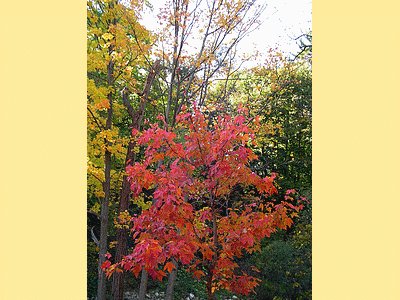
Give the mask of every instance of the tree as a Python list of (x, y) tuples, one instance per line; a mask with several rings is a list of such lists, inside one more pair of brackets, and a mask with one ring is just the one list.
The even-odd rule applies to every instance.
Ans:
[[(262, 272), (262, 288), (256, 290), (272, 292), (269, 296), (284, 297), (284, 289), (289, 290), (288, 282), (292, 281), (291, 295), (311, 295), (311, 231), (312, 151), (312, 74), (308, 59), (299, 57), (295, 62), (282, 57), (279, 53), (272, 53), (264, 65), (260, 65), (246, 73), (242, 73), (241, 80), (230, 98), (248, 107), (251, 115), (260, 114), (260, 127), (257, 131), (256, 139), (258, 146), (253, 148), (259, 159), (250, 165), (252, 170), (261, 176), (270, 172), (275, 172), (280, 175), (276, 180), (279, 186), (277, 200), (284, 199), (286, 188), (294, 188), (303, 196), (308, 197), (308, 202), (291, 228), (287, 231), (279, 235), (275, 235), (276, 244), (272, 244), (270, 239), (263, 241), (262, 246), (263, 258), (248, 257), (246, 263), (256, 263)], [(294, 250), (297, 254), (295, 266), (289, 266), (295, 262), (291, 259), (286, 260), (288, 270), (293, 267), (296, 271), (288, 271), (290, 275), (285, 275), (286, 284), (277, 285), (277, 276), (270, 274), (278, 274), (278, 270), (270, 271), (274, 266), (269, 263), (270, 259), (277, 258), (275, 254), (290, 248), (294, 248), (293, 243), (302, 250)], [(301, 236), (305, 235), (309, 241), (300, 245), (296, 242), (301, 231)], [(284, 267), (283, 261), (278, 267)], [(299, 282), (301, 277), (304, 282)], [(279, 286), (283, 287), (279, 292)]]
[(291, 188), (307, 190), (311, 188), (311, 173), (312, 161), (311, 157), (312, 137), (312, 83), (311, 70), (302, 62), (293, 62), (284, 57), (278, 52), (271, 50), (270, 56), (263, 65), (258, 66), (241, 75), (242, 81), (236, 86), (231, 98), (236, 107), (240, 103), (248, 108), (251, 116), (259, 115), (261, 125), (257, 133), (256, 141), (258, 145), (254, 150), (260, 158), (252, 167), (261, 177), (264, 173), (273, 172), (278, 173), (280, 178), (278, 182), (284, 195), (285, 189)]
[(165, 103), (164, 114), (166, 122), (169, 126), (174, 126), (177, 116), (184, 105), (189, 106), (195, 100), (201, 107), (206, 99), (213, 79), (218, 78), (227, 78), (236, 71), (237, 66), (233, 62), (237, 55), (236, 48), (240, 41), (250, 32), (256, 29), (259, 24), (258, 19), (265, 7), (256, 4), (256, 0), (232, 1), (219, 1), (215, 0), (204, 3), (200, 0), (195, 1), (179, 0), (173, 0), (168, 2), (159, 16), (160, 22), (164, 26), (158, 35), (157, 43), (155, 45), (155, 52), (164, 67), (164, 71), (160, 85), (164, 90), (160, 93), (165, 96)]
[[(150, 71), (145, 86), (141, 95), (141, 98), (138, 109), (135, 111), (128, 100), (128, 92), (124, 91), (123, 94), (123, 101), (132, 120), (132, 128), (139, 131), (142, 124), (142, 122), (145, 106), (152, 82), (159, 70), (159, 61), (156, 61), (155, 65)], [(130, 193), (130, 183), (127, 175), (123, 175), (121, 193), (118, 209), (118, 216), (128, 211), (129, 207)], [(126, 248), (128, 232), (126, 228), (122, 227), (117, 227), (117, 238), (116, 261), (121, 260), (126, 253)], [(122, 300), (123, 296), (123, 273), (116, 273), (114, 276), (112, 292), (115, 300)], [(136, 159), (136, 154), (135, 149), (136, 143), (134, 137), (132, 136), (127, 148), (127, 152), (125, 162), (125, 166), (133, 165)]]
[[(310, 30), (305, 33), (294, 39), (299, 41), (298, 44), (300, 51), (295, 55), (294, 60), (298, 58), (305, 60), (311, 64), (312, 64), (312, 30)], [(305, 38), (305, 42), (304, 40), (303, 38)]]
[(257, 296), (251, 299), (311, 299), (311, 293), (307, 293), (311, 290), (311, 272), (308, 271), (311, 269), (311, 261), (304, 259), (304, 248), (296, 248), (291, 240), (287, 241), (281, 240), (277, 240), (269, 243), (262, 248), (261, 252), (256, 254), (254, 258), (256, 267), (260, 270), (262, 281), (257, 289)]
[[(280, 187), (276, 196), (277, 200), (284, 200), (286, 188), (295, 188), (302, 196), (306, 196), (309, 201), (296, 219), (294, 225), (288, 230), (275, 235), (273, 239), (264, 239), (261, 249), (265, 254), (263, 258), (258, 260), (253, 256), (245, 256), (237, 262), (245, 269), (252, 264), (268, 264), (263, 266), (258, 265), (262, 272), (263, 282), (259, 284), (264, 287), (268, 284), (277, 287), (276, 282), (266, 281), (273, 277), (264, 273), (272, 267), (268, 263), (272, 252), (265, 249), (271, 246), (271, 241), (275, 241), (285, 243), (285, 247), (274, 248), (278, 252), (286, 247), (293, 248), (293, 242), (297, 237), (298, 232), (308, 233), (311, 240), (311, 181), (312, 159), (311, 155), (312, 143), (312, 85), (311, 70), (307, 60), (299, 59), (295, 62), (283, 57), (277, 50), (270, 49), (270, 54), (265, 63), (246, 71), (239, 72), (236, 77), (227, 84), (218, 84), (212, 91), (210, 98), (218, 99), (219, 107), (213, 114), (215, 116), (223, 110), (233, 116), (237, 115), (237, 108), (239, 104), (248, 108), (251, 116), (259, 115), (260, 126), (257, 127), (255, 140), (257, 141), (257, 146), (252, 148), (259, 158), (250, 164), (251, 169), (260, 176), (265, 176), (271, 172), (279, 174), (276, 181)], [(298, 284), (298, 273), (308, 279), (311, 274), (311, 261), (308, 262), (307, 251), (311, 252), (311, 247), (301, 246), (300, 254), (304, 256), (300, 261), (305, 263), (301, 272), (290, 272), (290, 280)], [(292, 290), (298, 291), (308, 285), (302, 284)], [(228, 101), (225, 101), (223, 96), (228, 93), (229, 95)], [(237, 198), (242, 193), (239, 189)], [(264, 291), (260, 286), (257, 291)], [(278, 293), (272, 296), (283, 296)], [(256, 295), (253, 299), (260, 299)], [(311, 289), (306, 292), (311, 294)]]
[[(127, 167), (127, 173), (131, 179), (131, 189), (135, 197), (146, 190), (157, 188), (154, 192), (154, 205), (139, 216), (131, 217), (133, 237), (136, 244), (133, 251), (121, 261), (113, 264), (108, 260), (101, 266), (107, 270), (108, 277), (115, 272), (131, 271), (137, 276), (143, 268), (154, 278), (161, 280), (166, 275), (165, 270), (171, 273), (176, 267), (172, 260), (180, 261), (197, 279), (203, 279), (206, 283), (208, 299), (212, 299), (216, 290), (223, 289), (248, 295), (257, 284), (257, 278), (239, 273), (234, 258), (239, 257), (245, 252), (259, 251), (259, 241), (264, 237), (269, 236), (279, 228), (285, 229), (293, 223), (292, 219), (303, 206), (283, 202), (275, 205), (270, 197), (276, 190), (273, 173), (270, 177), (261, 178), (248, 168), (248, 163), (257, 158), (247, 145), (254, 142), (254, 133), (246, 124), (246, 119), (242, 114), (233, 119), (228, 116), (219, 117), (217, 124), (207, 124), (204, 114), (195, 107), (193, 113), (188, 112), (177, 116), (178, 126), (177, 132), (184, 133), (184, 140), (174, 132), (160, 128), (155, 123), (137, 140), (140, 145), (148, 145), (143, 162)], [(232, 202), (229, 196), (233, 188), (239, 184), (243, 189), (254, 187), (257, 193), (248, 192), (240, 202)], [(288, 199), (296, 191), (288, 189), (287, 195)], [(164, 165), (157, 166), (160, 159), (164, 161)]]
[[(256, 4), (256, 0), (239, 0), (231, 1), (221, 0), (204, 1), (173, 0), (167, 2), (165, 8), (161, 11), (159, 18), (162, 28), (157, 36), (157, 40), (154, 46), (154, 53), (160, 60), (163, 68), (160, 74), (158, 103), (163, 103), (163, 113), (166, 126), (175, 126), (176, 118), (183, 106), (190, 106), (194, 100), (202, 107), (207, 98), (214, 79), (229, 79), (236, 71), (235, 59), (237, 55), (236, 48), (240, 41), (250, 32), (258, 27), (258, 19), (266, 6)], [(171, 300), (173, 285), (177, 274), (173, 272), (170, 277), (167, 294), (167, 300)], [(147, 273), (143, 272), (144, 279), (142, 282), (140, 294), (143, 298), (145, 294)], [(196, 50), (192, 45), (197, 45)], [(251, 56), (243, 60), (249, 60)], [(162, 164), (161, 160), (157, 163)]]
[(121, 175), (125, 169), (123, 163), (126, 155), (130, 155), (130, 151), (125, 154), (125, 147), (129, 142), (129, 138), (125, 138), (119, 133), (119, 128), (114, 125), (116, 118), (120, 117), (124, 108), (121, 102), (121, 98), (118, 92), (127, 85), (131, 91), (139, 91), (140, 85), (137, 74), (139, 68), (144, 65), (146, 53), (150, 50), (151, 35), (137, 22), (143, 3), (132, 1), (130, 10), (118, 1), (87, 0), (88, 23), (87, 46), (88, 54), (88, 171), (89, 198), (99, 198), (99, 202), (95, 203), (95, 207), (101, 205), (100, 224), (98, 283), (97, 299), (105, 299), (105, 277), (100, 267), (104, 263), (107, 250), (107, 241), (109, 210), (113, 192), (116, 199), (121, 180)]

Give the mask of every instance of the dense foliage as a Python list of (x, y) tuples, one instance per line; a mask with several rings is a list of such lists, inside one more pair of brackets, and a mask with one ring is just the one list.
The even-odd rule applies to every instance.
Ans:
[[(166, 275), (163, 270), (175, 269), (174, 260), (182, 262), (198, 281), (204, 277), (208, 293), (208, 299), (213, 299), (214, 290), (224, 289), (247, 295), (257, 284), (257, 278), (245, 274), (239, 275), (235, 270), (238, 266), (232, 259), (242, 256), (243, 252), (251, 253), (259, 249), (259, 243), (262, 238), (268, 237), (278, 229), (285, 229), (293, 223), (292, 218), (304, 205), (295, 206), (285, 201), (275, 205), (268, 197), (277, 191), (274, 185), (274, 173), (269, 177), (261, 178), (247, 167), (248, 163), (257, 158), (246, 145), (255, 137), (253, 131), (245, 124), (246, 118), (240, 114), (233, 119), (228, 116), (218, 118), (218, 122), (211, 127), (207, 123), (203, 113), (196, 109), (192, 112), (178, 115), (178, 132), (184, 132), (184, 142), (180, 142), (176, 133), (158, 128), (157, 124), (151, 126), (138, 140), (139, 144), (148, 144), (143, 162), (127, 168), (128, 175), (132, 178), (131, 187), (135, 198), (145, 190), (154, 189), (154, 206), (135, 217), (124, 220), (124, 224), (132, 222), (132, 230), (136, 245), (132, 253), (114, 266), (108, 260), (104, 265), (109, 275), (113, 272), (131, 271), (138, 275), (143, 268), (154, 278), (161, 279)], [(233, 201), (229, 198), (232, 189), (238, 185), (244, 190), (249, 186), (254, 187), (260, 196), (254, 196), (250, 192), (239, 202)], [(287, 190), (285, 200), (291, 200), (295, 190)], [(161, 159), (164, 164), (157, 168), (157, 164)]]

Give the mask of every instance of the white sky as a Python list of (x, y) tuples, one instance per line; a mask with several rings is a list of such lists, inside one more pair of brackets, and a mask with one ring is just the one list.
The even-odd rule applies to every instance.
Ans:
[[(262, 15), (260, 20), (263, 22), (259, 29), (253, 32), (240, 42), (239, 46), (243, 52), (250, 53), (253, 51), (254, 47), (253, 43), (255, 43), (258, 50), (261, 52), (277, 45), (279, 50), (286, 54), (293, 53), (297, 53), (299, 49), (294, 38), (299, 36), (312, 28), (311, 19), (312, 21), (312, 4), (311, 0), (260, 0), (259, 3), (266, 2), (268, 6)], [(160, 7), (164, 6), (165, 1), (161, 0), (149, 0), (154, 9), (152, 14), (149, 9), (141, 22), (148, 30), (155, 30), (157, 27), (157, 16)]]
[(257, 44), (257, 48), (262, 52), (264, 50), (279, 44), (278, 48), (285, 53), (297, 53), (299, 49), (296, 43), (293, 39), (304, 33), (311, 28), (312, 10), (311, 0), (267, 0), (266, 2), (268, 5), (261, 18), (263, 22), (259, 30), (252, 33), (244, 40), (242, 45), (246, 45), (245, 50), (251, 51), (253, 42)]

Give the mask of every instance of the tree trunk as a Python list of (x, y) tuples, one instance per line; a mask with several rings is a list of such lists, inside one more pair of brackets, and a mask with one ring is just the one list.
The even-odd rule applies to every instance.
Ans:
[(148, 278), (148, 274), (147, 272), (143, 267), (142, 272), (142, 273), (140, 285), (139, 296), (138, 300), (145, 300), (145, 298), (147, 290)]
[[(134, 111), (128, 99), (128, 91), (124, 91), (122, 96), (124, 105), (125, 105), (132, 120), (132, 128), (135, 129), (140, 130), (146, 102), (153, 81), (160, 68), (160, 62), (156, 61), (149, 73), (142, 93), (142, 97), (137, 111)], [(121, 261), (124, 255), (126, 255), (127, 245), (127, 239), (129, 231), (127, 229), (119, 228), (117, 230), (117, 246), (115, 260), (117, 262)], [(118, 214), (130, 209), (129, 208), (130, 188), (130, 184), (128, 180), (128, 176), (124, 175), (123, 180), (118, 210)], [(124, 284), (124, 273), (115, 272), (113, 276), (112, 289), (113, 300), (123, 300)], [(136, 144), (132, 139), (128, 145), (127, 153), (125, 162), (125, 166), (134, 164), (136, 158), (136, 154), (133, 150)], [(146, 288), (147, 286), (147, 276), (146, 278)], [(144, 293), (146, 293), (145, 289)]]
[(99, 252), (98, 269), (98, 283), (97, 300), (105, 300), (106, 284), (106, 276), (102, 269), (101, 270), (101, 266), (105, 261), (105, 255), (107, 252), (107, 236), (108, 220), (108, 216), (110, 193), (110, 174), (111, 156), (110, 152), (106, 151), (105, 156), (105, 181), (103, 184), (103, 188), (105, 195), (102, 203), (101, 212), (100, 223), (101, 221), (100, 230)]
[(165, 300), (172, 300), (173, 294), (174, 285), (177, 277), (177, 273), (178, 263), (175, 259), (172, 259), (172, 261), (175, 267), (175, 269), (173, 269), (169, 276), (167, 287), (166, 296)]
[[(101, 266), (105, 261), (105, 255), (107, 252), (107, 240), (108, 218), (109, 211), (110, 191), (110, 186), (111, 178), (110, 174), (111, 168), (111, 154), (106, 148), (105, 153), (105, 165), (104, 163), (105, 180), (103, 183), (104, 198), (102, 202), (100, 221), (101, 222), (100, 229), (99, 253), (98, 268), (98, 283), (97, 300), (105, 300), (106, 288), (106, 276), (102, 269), (101, 270)], [(108, 97), (110, 106), (107, 112), (106, 130), (111, 130), (112, 120), (112, 114), (113, 94), (109, 92)], [(111, 60), (107, 67), (108, 79), (108, 86), (112, 85), (113, 79), (113, 63)], [(105, 140), (105, 144), (109, 144), (109, 141)], [(112, 51), (112, 47), (110, 47), (109, 51)]]
[[(168, 280), (166, 295), (166, 299), (164, 300), (172, 300), (173, 294), (174, 285), (176, 281), (177, 276), (178, 264), (178, 263), (173, 257), (172, 262), (175, 267), (170, 274)], [(184, 198), (185, 202), (187, 202), (189, 198), (188, 194), (184, 194)], [(179, 229), (178, 231), (178, 235), (180, 233)]]
[[(129, 230), (124, 228), (117, 228), (117, 245), (116, 250), (115, 261), (118, 262), (126, 255), (127, 245), (127, 239)], [(122, 300), (124, 291), (124, 273), (115, 272), (113, 275), (112, 290), (112, 295), (114, 300)], [(125, 211), (129, 209), (130, 185), (126, 175), (124, 175), (123, 180), (120, 200), (118, 208), (118, 214)], [(129, 164), (127, 163), (133, 164), (136, 156), (133, 150), (134, 146), (134, 142), (129, 142), (127, 152), (125, 165)]]
[(212, 300), (214, 297), (214, 293), (212, 288), (212, 284), (214, 273), (214, 269), (217, 263), (218, 259), (218, 248), (219, 244), (218, 237), (218, 226), (216, 218), (216, 212), (214, 204), (214, 195), (212, 195), (211, 198), (212, 223), (213, 225), (213, 252), (214, 252), (212, 261), (208, 267), (208, 270), (206, 286), (208, 294), (208, 300)]
[[(105, 180), (103, 183), (104, 198), (102, 204), (100, 222), (101, 222), (100, 229), (99, 254), (98, 267), (98, 283), (97, 300), (105, 300), (106, 290), (106, 275), (101, 268), (102, 264), (106, 261), (105, 255), (107, 252), (107, 240), (108, 218), (109, 211), (110, 191), (111, 178), (110, 174), (111, 170), (111, 155), (106, 146), (105, 155), (105, 162), (104, 166)], [(106, 130), (111, 130), (112, 126), (113, 104), (113, 94), (111, 91), (108, 95), (109, 107), (107, 110)], [(114, 83), (113, 71), (114, 73), (114, 63), (111, 59), (107, 66), (107, 85), (111, 87)], [(111, 46), (108, 49), (110, 56), (115, 47)], [(111, 1), (108, 6), (111, 11), (114, 5)], [(105, 143), (107, 146), (111, 144), (106, 138)], [(116, 19), (112, 19), (111, 23), (116, 24)]]
[(208, 269), (207, 278), (206, 287), (208, 296), (208, 300), (212, 300), (213, 298), (212, 283), (213, 275), (212, 266), (209, 266)]

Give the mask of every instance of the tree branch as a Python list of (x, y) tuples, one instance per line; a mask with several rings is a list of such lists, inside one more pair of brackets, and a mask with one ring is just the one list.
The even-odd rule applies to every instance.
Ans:
[(97, 213), (93, 211), (89, 210), (87, 210), (87, 213), (93, 214), (94, 215), (100, 219), (101, 216)]
[(93, 113), (90, 109), (91, 108), (87, 107), (88, 110), (92, 116), (92, 117), (95, 121), (100, 130), (105, 130), (105, 128), (99, 123), (97, 118), (95, 117)]

